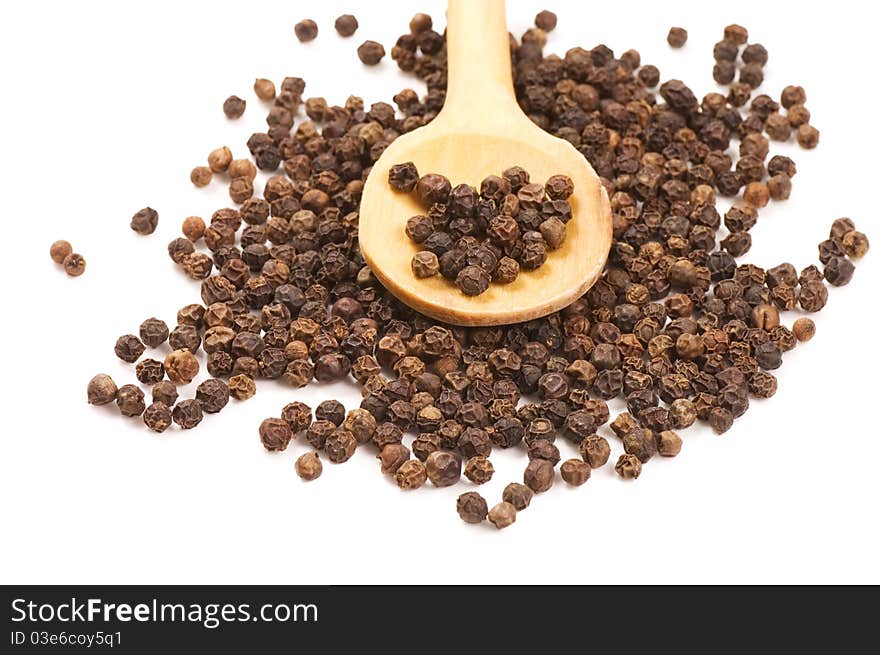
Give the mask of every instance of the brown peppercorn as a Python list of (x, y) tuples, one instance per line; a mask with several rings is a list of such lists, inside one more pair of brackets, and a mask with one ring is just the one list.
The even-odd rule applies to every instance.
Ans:
[(824, 284), (819, 280), (804, 280), (801, 284), (798, 294), (798, 302), (804, 311), (813, 312), (819, 311), (824, 307), (827, 302), (828, 296), (828, 291)]
[(308, 42), (314, 40), (318, 33), (318, 27), (314, 20), (308, 19), (304, 19), (296, 24), (294, 28), (295, 34), (297, 38), (300, 42)]
[(721, 60), (716, 62), (713, 68), (713, 78), (719, 85), (728, 85), (732, 83), (735, 77), (736, 71), (736, 66), (734, 62), (730, 61)]
[(329, 460), (334, 463), (343, 463), (349, 460), (353, 455), (357, 448), (357, 442), (352, 434), (348, 431), (339, 427), (331, 433), (327, 438), (324, 444), (324, 450)]
[(203, 419), (203, 413), (200, 405), (198, 401), (194, 399), (188, 399), (178, 403), (172, 411), (172, 420), (182, 429), (191, 429), (196, 427)]
[(427, 479), (427, 471), (425, 465), (417, 459), (411, 459), (406, 462), (399, 468), (395, 474), (395, 480), (399, 487), (404, 490), (409, 490), (416, 489), (422, 486)]
[(146, 426), (154, 432), (161, 433), (165, 431), (172, 423), (172, 412), (167, 405), (161, 402), (155, 402), (146, 408), (143, 414), (143, 420)]
[(497, 529), (503, 529), (513, 524), (516, 520), (516, 509), (512, 504), (503, 501), (493, 506), (488, 513), (488, 519)]
[(627, 454), (635, 455), (643, 463), (647, 462), (656, 452), (656, 446), (654, 434), (651, 430), (640, 428), (636, 428), (627, 433), (623, 438), (623, 443), (624, 449)]
[(146, 207), (133, 214), (130, 224), (131, 229), (139, 234), (146, 235), (152, 234), (156, 229), (158, 222), (158, 213), (150, 207)]
[(658, 433), (656, 437), (658, 454), (665, 457), (673, 457), (679, 454), (682, 446), (682, 441), (678, 434), (670, 430), (665, 430)]
[(419, 180), (418, 170), (412, 161), (393, 165), (389, 171), (389, 184), (393, 189), (403, 192), (410, 192), (414, 190)]
[(847, 284), (851, 281), (855, 269), (853, 264), (848, 258), (840, 256), (834, 256), (829, 259), (825, 265), (823, 273), (826, 280), (833, 286), (843, 286)]
[(369, 66), (377, 65), (385, 55), (385, 50), (381, 43), (370, 40), (366, 40), (357, 48), (357, 54), (362, 63)]
[(792, 131), (792, 127), (790, 122), (787, 117), (777, 113), (769, 115), (765, 123), (765, 133), (772, 139), (778, 141), (786, 141), (790, 138)]
[(72, 247), (70, 243), (64, 240), (60, 240), (53, 243), (50, 248), (50, 256), (55, 263), (62, 264), (68, 255), (72, 254)]
[(211, 182), (213, 175), (211, 168), (204, 166), (197, 166), (192, 169), (190, 175), (190, 179), (193, 185), (197, 187), (205, 187)]
[(133, 363), (145, 352), (145, 346), (137, 336), (129, 334), (119, 337), (116, 342), (114, 349), (115, 355), (127, 363)]
[(622, 454), (619, 458), (614, 468), (618, 475), (624, 479), (636, 479), (640, 476), (642, 468), (642, 463), (636, 456), (629, 454)]
[(414, 275), (418, 278), (425, 278), (434, 276), (439, 273), (440, 265), (437, 256), (431, 251), (423, 250), (416, 253), (412, 258), (411, 267)]
[(684, 46), (688, 38), (688, 34), (686, 30), (680, 27), (671, 27), (667, 36), (667, 41), (670, 46), (674, 48), (680, 48)]
[(771, 177), (767, 183), (768, 192), (771, 199), (777, 201), (786, 200), (790, 197), (792, 186), (790, 177), (784, 173), (780, 173)]
[(150, 385), (155, 384), (162, 380), (164, 376), (164, 367), (161, 361), (153, 359), (147, 358), (140, 361), (136, 366), (136, 377), (141, 383)]
[(242, 401), (246, 400), (254, 396), (256, 392), (256, 385), (253, 379), (249, 375), (243, 374), (234, 375), (229, 379), (228, 386), (230, 395), (237, 400)]
[(553, 463), (545, 459), (536, 458), (531, 460), (524, 471), (524, 482), (533, 492), (538, 493), (547, 491), (552, 485), (555, 471)]
[(514, 482), (507, 485), (503, 491), (502, 498), (504, 501), (513, 505), (517, 511), (521, 511), (527, 508), (531, 501), (534, 492), (526, 485)]
[(551, 217), (540, 223), (539, 230), (541, 235), (549, 248), (556, 249), (560, 247), (564, 241), (566, 236), (566, 225), (556, 217)]
[(603, 437), (597, 434), (593, 434), (586, 437), (579, 445), (579, 451), (583, 459), (589, 464), (591, 468), (600, 468), (606, 464), (610, 456), (610, 446), (607, 440)]
[(474, 524), (480, 523), (487, 518), (488, 512), (488, 506), (486, 500), (479, 494), (475, 492), (466, 492), (458, 497), (456, 504), (456, 509), (461, 519), (467, 523)]
[(562, 463), (560, 467), (560, 473), (563, 480), (567, 483), (573, 486), (581, 486), (590, 478), (591, 472), (591, 468), (589, 464), (583, 460), (573, 459), (569, 459)]
[(844, 234), (841, 242), (844, 250), (849, 257), (853, 259), (859, 259), (865, 256), (869, 249), (869, 241), (865, 234), (856, 230), (850, 230)]
[(441, 451), (432, 452), (427, 458), (425, 464), (428, 477), (433, 484), (438, 487), (451, 486), (460, 480), (462, 466), (461, 459), (457, 454), (451, 452)]
[(218, 173), (225, 172), (228, 168), (233, 158), (231, 151), (228, 147), (224, 146), (210, 152), (208, 156), (208, 166), (213, 173)]
[(751, 316), (753, 327), (769, 331), (769, 330), (779, 325), (779, 311), (772, 305), (763, 303), (754, 307)]
[(98, 374), (89, 381), (87, 389), (87, 398), (89, 404), (98, 405), (104, 405), (109, 403), (116, 399), (117, 391), (117, 386), (110, 376), (105, 374)]
[[(230, 179), (234, 179), (242, 177), (254, 181), (256, 174), (256, 166), (248, 159), (235, 159), (230, 162), (227, 172)], [(250, 215), (246, 213), (248, 210), (259, 209), (251, 205), (246, 201), (241, 209), (242, 216), (247, 222)], [(249, 203), (260, 202), (266, 202), (259, 199), (251, 199)]]
[(121, 414), (128, 417), (134, 417), (139, 416), (145, 411), (144, 393), (140, 388), (132, 384), (128, 384), (118, 388), (115, 399)]
[(199, 402), (204, 412), (211, 413), (216, 413), (222, 410), (228, 402), (229, 398), (229, 388), (225, 382), (216, 378), (212, 378), (203, 382), (197, 386), (195, 397)]
[(270, 80), (263, 78), (257, 78), (254, 83), (253, 88), (256, 96), (261, 100), (267, 101), (276, 98), (276, 89), (274, 83)]
[(789, 109), (795, 105), (803, 105), (806, 101), (806, 93), (803, 87), (799, 86), (789, 85), (784, 88), (781, 94), (781, 104), (785, 109)]
[(163, 321), (154, 317), (146, 319), (140, 326), (139, 331), (140, 338), (147, 347), (155, 348), (165, 342), (169, 335), (169, 330), (167, 324)]
[(759, 208), (765, 207), (769, 202), (770, 195), (767, 185), (762, 182), (752, 182), (747, 184), (743, 194), (744, 200), (754, 207)]
[(730, 24), (724, 28), (724, 39), (738, 45), (742, 45), (748, 42), (748, 30), (743, 26), (736, 24)]
[(557, 18), (556, 14), (548, 10), (541, 10), (535, 17), (534, 22), (536, 27), (546, 32), (554, 30), (557, 24)]
[(380, 461), (381, 465), (381, 472), (384, 474), (395, 474), (405, 462), (410, 460), (410, 450), (402, 444), (389, 444), (383, 447), (380, 453), (377, 457)]
[(796, 135), (798, 143), (800, 146), (806, 149), (813, 149), (818, 145), (819, 139), (819, 130), (808, 124), (802, 124), (797, 129)]
[(232, 201), (238, 204), (240, 204), (251, 198), (254, 192), (253, 182), (246, 177), (236, 177), (230, 181), (229, 188), (229, 195)]
[(816, 330), (815, 324), (811, 319), (804, 317), (797, 319), (792, 326), (792, 332), (797, 340), (800, 342), (806, 342), (811, 340), (815, 334)]
[(237, 96), (233, 95), (225, 100), (223, 104), (223, 111), (227, 118), (232, 119), (239, 119), (243, 114), (246, 107), (246, 101)]
[(468, 479), (475, 484), (483, 484), (491, 480), (494, 473), (494, 465), (484, 456), (478, 455), (468, 459), (465, 465), (464, 474)]
[(295, 461), (295, 470), (298, 476), (305, 481), (312, 481), (320, 477), (323, 469), (322, 463), (317, 452), (312, 451), (303, 454)]
[(282, 451), (286, 449), (293, 435), (289, 425), (285, 420), (278, 418), (268, 418), (263, 420), (259, 427), (259, 434), (261, 441), (266, 449), (270, 451)]
[(350, 411), (343, 422), (342, 427), (352, 433), (358, 443), (363, 444), (368, 443), (373, 437), (377, 428), (377, 423), (375, 417), (369, 412), (363, 409), (357, 408)]
[(334, 25), (335, 29), (340, 36), (345, 37), (350, 37), (355, 33), (359, 26), (358, 22), (355, 16), (348, 14), (343, 14), (336, 18)]
[(182, 232), (186, 238), (193, 242), (196, 242), (204, 236), (206, 228), (205, 222), (201, 217), (195, 216), (189, 216), (182, 222)]
[(432, 29), (433, 23), (431, 16), (424, 13), (417, 13), (412, 18), (409, 23), (410, 32), (415, 35)]
[(490, 276), (484, 269), (478, 266), (469, 265), (464, 267), (456, 277), (456, 283), (459, 288), (465, 295), (474, 296), (481, 294), (487, 290), (491, 281)]
[(153, 402), (161, 402), (169, 407), (173, 407), (178, 398), (178, 394), (177, 387), (171, 382), (166, 380), (162, 380), (153, 385), (151, 392)]
[(173, 351), (166, 356), (164, 363), (165, 371), (170, 381), (175, 384), (188, 384), (196, 377), (199, 371), (199, 363), (195, 356), (187, 349), (179, 349)]
[(65, 272), (70, 276), (77, 277), (83, 274), (86, 264), (84, 257), (77, 253), (71, 253), (65, 257), (62, 263)]

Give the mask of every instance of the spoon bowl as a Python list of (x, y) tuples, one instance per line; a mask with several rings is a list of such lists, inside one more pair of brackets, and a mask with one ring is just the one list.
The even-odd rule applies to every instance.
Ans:
[[(469, 326), (508, 324), (535, 319), (563, 308), (582, 295), (601, 275), (611, 243), (611, 211), (604, 187), (588, 162), (572, 145), (541, 130), (521, 110), (514, 95), (503, 0), (449, 0), (447, 38), (449, 77), (446, 102), (440, 114), (427, 125), (395, 139), (375, 164), (367, 180), (362, 197), (359, 230), (360, 247), (366, 261), (378, 280), (401, 301), (432, 318), (448, 323)], [(535, 271), (522, 271), (512, 284), (491, 284), (487, 291), (477, 296), (465, 296), (454, 283), (440, 276), (418, 279), (411, 270), (411, 259), (421, 249), (405, 235), (406, 220), (425, 211), (414, 194), (394, 191), (388, 183), (388, 172), (394, 164), (413, 161), (420, 174), (437, 173), (444, 175), (454, 184), (467, 183), (478, 188), (482, 179), (516, 165), (528, 170), (532, 182), (543, 183), (554, 174), (566, 174), (574, 181), (574, 194), (569, 198), (573, 216), (566, 226), (566, 239), (558, 249), (549, 251), (546, 262)]]

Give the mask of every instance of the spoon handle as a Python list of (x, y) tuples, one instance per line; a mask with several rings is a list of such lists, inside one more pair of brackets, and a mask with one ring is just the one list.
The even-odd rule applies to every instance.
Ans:
[(517, 105), (512, 80), (509, 36), (506, 21), (505, 0), (448, 0), (447, 15), (447, 30), (448, 82), (444, 107), (437, 119), (447, 125), (479, 132), (494, 131), (520, 125), (525, 116)]

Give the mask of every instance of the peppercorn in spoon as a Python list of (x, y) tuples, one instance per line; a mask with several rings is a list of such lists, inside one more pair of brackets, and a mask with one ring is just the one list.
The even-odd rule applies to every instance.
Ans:
[[(448, 85), (443, 110), (428, 124), (396, 139), (376, 162), (364, 186), (359, 219), (359, 241), (364, 258), (378, 280), (400, 300), (419, 311), (440, 321), (467, 326), (509, 324), (535, 319), (563, 308), (579, 297), (600, 277), (610, 248), (612, 231), (609, 201), (598, 176), (582, 154), (568, 142), (552, 136), (533, 123), (518, 106), (512, 82), (509, 36), (506, 25), (504, 0), (449, 0), (447, 14)], [(469, 297), (442, 276), (419, 278), (412, 271), (412, 258), (421, 248), (404, 233), (408, 218), (425, 211), (414, 194), (398, 192), (388, 186), (391, 166), (413, 161), (420, 174), (440, 173), (455, 184), (467, 183), (479, 188), (480, 180), (516, 165), (531, 173), (531, 180), (542, 184), (554, 174), (568, 175), (575, 185), (570, 201), (572, 212), (564, 241), (538, 270), (525, 271), (509, 284), (493, 284), (483, 293)]]

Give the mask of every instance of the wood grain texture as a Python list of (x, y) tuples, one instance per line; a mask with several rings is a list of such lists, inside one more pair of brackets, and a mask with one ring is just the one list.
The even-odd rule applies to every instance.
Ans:
[[(513, 91), (508, 37), (503, 0), (449, 0), (447, 20), (449, 79), (447, 98), (442, 112), (429, 124), (395, 140), (376, 163), (366, 183), (361, 204), (359, 236), (363, 257), (381, 283), (400, 300), (432, 318), (454, 324), (472, 326), (514, 323), (534, 319), (563, 308), (582, 295), (601, 275), (611, 243), (611, 215), (607, 196), (593, 168), (572, 145), (545, 132), (532, 123), (519, 108)], [(388, 185), (388, 171), (394, 164), (412, 160), (421, 174), (441, 173), (454, 184), (467, 183), (478, 187), (483, 178), (517, 164), (528, 170), (533, 182), (543, 183), (554, 174), (567, 174), (574, 182), (574, 194), (571, 198), (572, 216), (562, 248), (549, 252), (546, 263), (535, 271), (524, 271), (509, 285), (491, 284), (487, 292), (470, 298), (442, 276), (418, 280), (411, 271), (411, 258), (420, 248), (404, 234), (407, 218), (424, 211), (414, 194), (396, 192)]]

